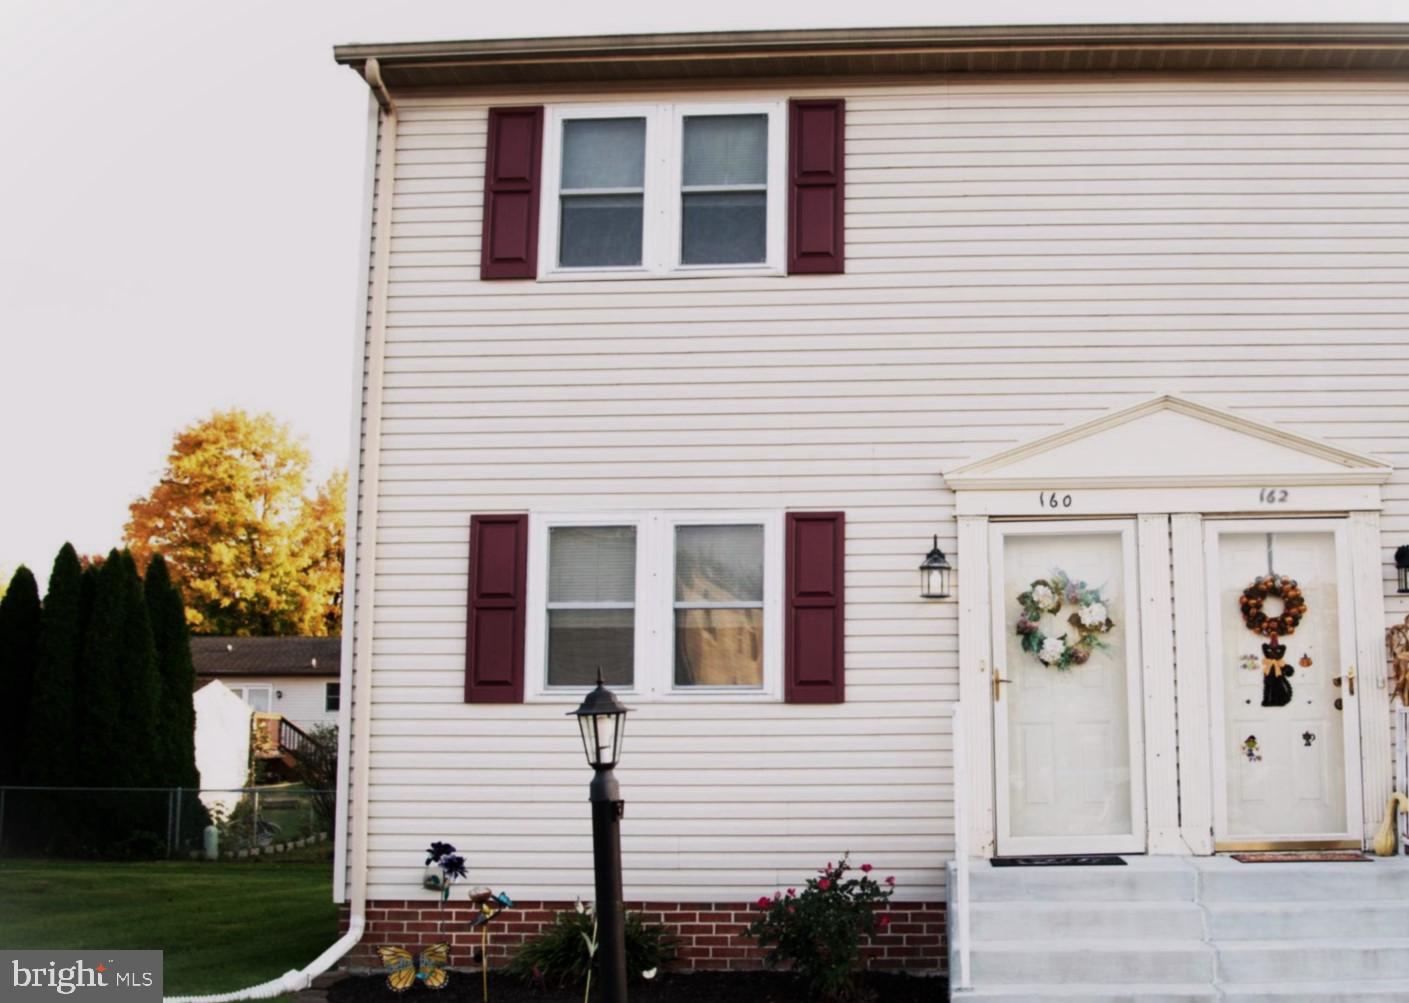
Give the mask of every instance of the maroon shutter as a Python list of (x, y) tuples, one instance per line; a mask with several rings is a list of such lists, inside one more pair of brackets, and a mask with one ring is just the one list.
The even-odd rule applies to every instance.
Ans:
[(489, 109), (482, 232), (481, 279), (535, 278), (536, 274), (543, 115), (543, 107), (510, 107)]
[(473, 515), (471, 520), (466, 659), (465, 701), (476, 703), (517, 703), (523, 700), (523, 686), (528, 515)]
[(806, 100), (790, 101), (789, 125), (788, 269), (789, 273), (844, 273), (844, 129), (845, 103), (842, 99)]
[(786, 527), (785, 700), (794, 703), (839, 703), (844, 701), (844, 608), (845, 518), (842, 512), (818, 513), (800, 512), (787, 514)]

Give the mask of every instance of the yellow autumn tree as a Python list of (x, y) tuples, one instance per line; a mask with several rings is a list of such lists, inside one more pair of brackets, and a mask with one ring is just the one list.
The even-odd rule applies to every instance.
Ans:
[(160, 552), (184, 594), (188, 620), (194, 633), (230, 635), (326, 635), (340, 632), (341, 577), (331, 570), (342, 566), (344, 472), (337, 473), (311, 498), (305, 494), (311, 456), (286, 425), (267, 414), (252, 415), (237, 409), (216, 412), (177, 433), (160, 480), (149, 494), (132, 502), (125, 534), (127, 544), (143, 570), (152, 554)]

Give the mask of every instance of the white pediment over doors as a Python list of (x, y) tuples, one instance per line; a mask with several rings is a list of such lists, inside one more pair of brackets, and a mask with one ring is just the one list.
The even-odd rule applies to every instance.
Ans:
[[(1043, 495), (1042, 511), (1051, 511), (1046, 493), (1058, 492), (1058, 513), (1132, 511), (1316, 511), (1379, 508), (1379, 486), (1389, 478), (1392, 468), (1377, 458), (1344, 449), (1289, 430), (1172, 395), (1163, 395), (977, 459), (944, 473), (946, 483), (959, 497), (959, 512), (997, 514), (1040, 514), (1025, 497), (994, 507), (990, 499), (1011, 493)], [(1102, 504), (1089, 507), (1099, 491)]]

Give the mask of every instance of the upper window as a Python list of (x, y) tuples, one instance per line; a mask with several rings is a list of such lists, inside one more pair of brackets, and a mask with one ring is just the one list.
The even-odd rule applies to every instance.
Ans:
[(332, 713), (340, 710), (340, 682), (329, 682), (325, 684), (325, 713)]
[(540, 215), (541, 275), (587, 273), (622, 275), (684, 271), (771, 271), (782, 269), (785, 114), (783, 103), (712, 105), (657, 105), (550, 109), (546, 126), (543, 210)]
[(599, 670), (607, 684), (639, 695), (668, 696), (694, 693), (774, 697), (781, 695), (781, 569), (780, 520), (777, 513), (691, 515), (672, 513), (642, 513), (618, 517), (555, 515), (535, 516), (530, 540), (529, 687), (540, 695), (592, 685)]

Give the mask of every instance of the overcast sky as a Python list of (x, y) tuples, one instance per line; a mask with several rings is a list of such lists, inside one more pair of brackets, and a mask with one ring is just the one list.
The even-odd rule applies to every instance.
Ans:
[(320, 474), (347, 463), (366, 93), (359, 76), (331, 62), (334, 43), (618, 32), (986, 23), (1409, 20), (1409, 0), (1111, 0), (939, 2), (713, 0), (700, 6), (636, 0), (525, 0), (493, 11), (483, 2), (335, 0), (4, 0), (0, 4), (0, 75), (4, 109), (0, 172), (0, 569), (28, 563), (44, 581), (56, 550), (67, 538), (83, 552), (103, 551), (119, 542), (128, 503), (155, 483), (175, 430), (218, 407), (271, 411), (306, 436)]

